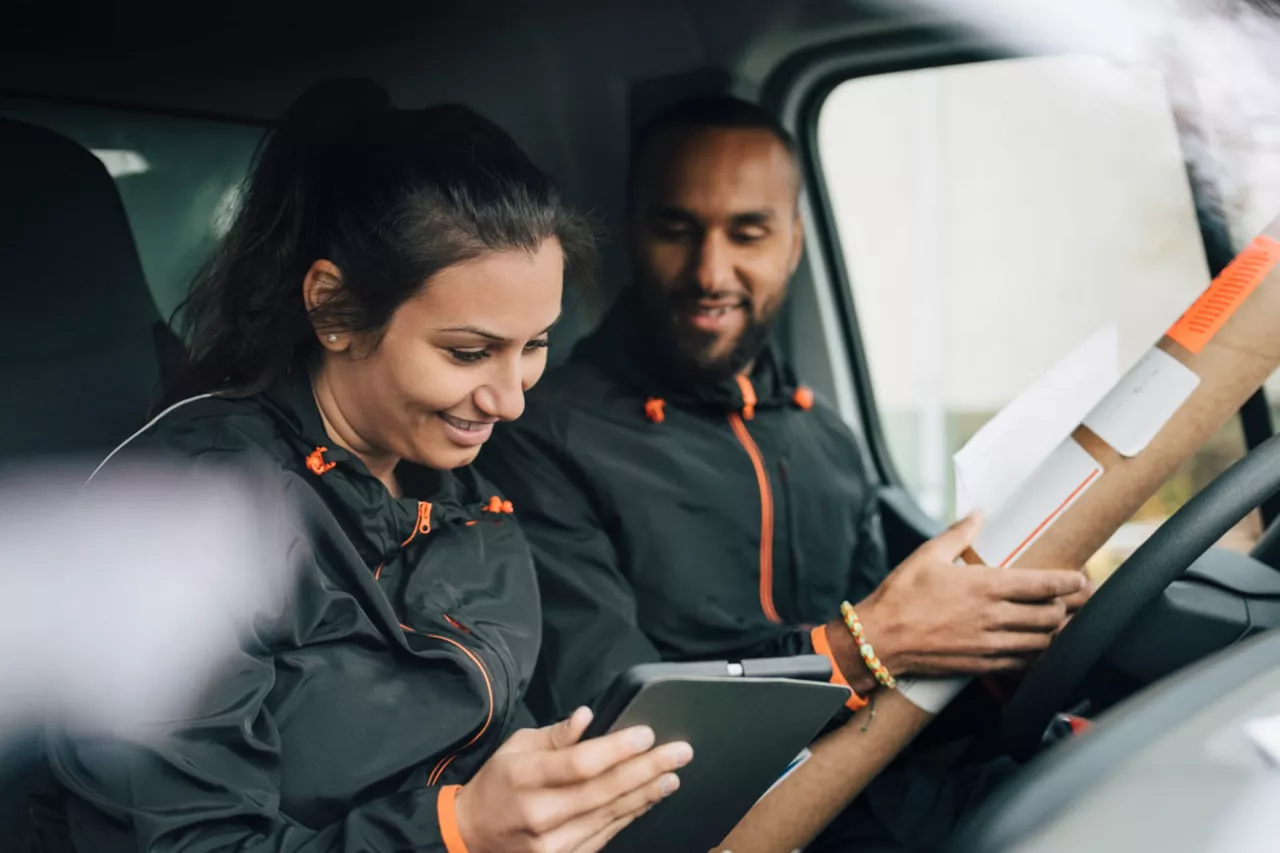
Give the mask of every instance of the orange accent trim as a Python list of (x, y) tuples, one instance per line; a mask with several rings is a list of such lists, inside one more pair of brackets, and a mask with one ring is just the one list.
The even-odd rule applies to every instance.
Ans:
[(382, 571), (384, 567), (384, 564), (379, 564), (375, 570), (374, 577), (375, 581), (379, 580)]
[(483, 736), (492, 723), (494, 712), (494, 697), (491, 679), (482, 661), (475, 654), (460, 643), (448, 637), (432, 634), (425, 636), (452, 644), (467, 655), (480, 671), (485, 682), (488, 695), (488, 715), (484, 724), (474, 737), (451, 755), (440, 761), (428, 779), (428, 785), (435, 785), (447, 767), (459, 753), (473, 745)]
[(465, 526), (469, 526), (467, 527), (473, 526), (477, 524), (477, 520), (470, 520), (466, 522), (465, 521)]
[(402, 542), (401, 547), (407, 546), (419, 533), (425, 535), (430, 533), (432, 528), (431, 521), (432, 503), (421, 500), (418, 505), (418, 517), (413, 531), (407, 539)]
[(1071, 714), (1061, 714), (1061, 716), (1066, 718), (1071, 728), (1073, 735), (1078, 735), (1088, 731), (1092, 728), (1093, 724), (1090, 720)]
[(728, 419), (731, 427), (750, 458), (757, 478), (761, 503), (760, 570), (760, 599), (763, 612), (770, 621), (780, 624), (782, 620), (776, 610), (773, 598), (773, 548), (774, 510), (770, 483), (761, 452), (751, 437), (741, 417), (735, 412), (729, 412)]
[(800, 386), (795, 391), (792, 398), (795, 405), (799, 408), (806, 411), (812, 408), (814, 404), (814, 395), (812, 390), (805, 386)]
[(486, 506), (482, 507), (482, 511), (497, 514), (511, 514), (515, 511), (512, 502), (503, 500), (500, 496), (492, 496)]
[(1025, 547), (1039, 535), (1094, 479), (1102, 473), (1101, 469), (1094, 469), (1070, 494), (1059, 506), (1055, 509), (999, 564), (1000, 568), (1007, 567)]
[(758, 400), (755, 390), (750, 380), (746, 376), (738, 375), (735, 378), (741, 392), (743, 398), (742, 417), (746, 420), (751, 420), (754, 418), (755, 410)]
[(449, 785), (440, 787), (438, 793), (437, 812), (438, 822), (447, 853), (470, 853), (459, 831), (456, 815), (456, 796), (461, 787), (460, 785)]
[(494, 697), (492, 683), (487, 669), (477, 655), (454, 639), (439, 634), (423, 634), (400, 621), (399, 626), (405, 631), (449, 643), (459, 649), (470, 659), (480, 672), (485, 682), (488, 696), (488, 714), (485, 722), (478, 732), (465, 744), (452, 754), (439, 761), (427, 780), (428, 787), (436, 784), (443, 772), (459, 753), (473, 745), (483, 736), (492, 723), (494, 712)]
[(457, 620), (447, 614), (442, 614), (443, 618), (454, 628), (466, 634), (470, 635), (472, 632)]
[(336, 467), (336, 463), (324, 459), (323, 454), (328, 452), (328, 448), (324, 446), (316, 447), (306, 458), (305, 463), (307, 468), (313, 473), (319, 476)]
[(646, 400), (644, 406), (644, 410), (647, 417), (654, 423), (662, 423), (665, 419), (665, 400), (661, 398), (651, 397)]
[(815, 653), (825, 656), (830, 660), (832, 667), (832, 674), (829, 683), (850, 688), (850, 697), (845, 704), (851, 710), (856, 712), (868, 704), (867, 700), (854, 691), (843, 674), (830, 646), (826, 625), (822, 625), (813, 629), (810, 633), (811, 642)]
[(1218, 332), (1271, 271), (1280, 261), (1280, 242), (1266, 235), (1260, 235), (1233, 259), (1202, 294), (1165, 334), (1194, 354), (1199, 353)]

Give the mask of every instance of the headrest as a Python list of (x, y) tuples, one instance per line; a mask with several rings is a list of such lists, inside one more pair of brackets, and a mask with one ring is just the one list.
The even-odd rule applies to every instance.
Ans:
[(147, 286), (125, 212), (113, 181), (103, 164), (85, 148), (51, 130), (0, 118), (0, 369), (37, 364), (71, 354), (83, 354), (114, 345), (154, 325), (160, 318)]

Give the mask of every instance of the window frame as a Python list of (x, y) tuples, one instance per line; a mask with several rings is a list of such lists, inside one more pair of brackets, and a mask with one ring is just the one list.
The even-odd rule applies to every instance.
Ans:
[[(948, 27), (906, 26), (884, 31), (875, 31), (799, 53), (780, 65), (764, 85), (762, 101), (795, 137), (802, 159), (807, 248), (806, 262), (813, 287), (821, 293), (819, 301), (834, 306), (839, 340), (825, 341), (832, 358), (844, 361), (844, 368), (832, 370), (836, 377), (846, 376), (851, 388), (836, 388), (839, 413), (859, 430), (881, 482), (905, 494), (918, 524), (928, 518), (897, 468), (884, 433), (857, 314), (850, 271), (844, 261), (843, 250), (819, 150), (818, 123), (822, 107), (834, 88), (851, 80), (893, 73), (1041, 55), (1018, 52), (967, 30)], [(1260, 389), (1238, 411), (1247, 453), (1275, 433), (1264, 389)], [(1213, 276), (1228, 259), (1213, 258), (1209, 249), (1215, 238), (1221, 240), (1223, 225), (1211, 218), (1203, 187), (1188, 173), (1200, 231)], [(1280, 495), (1261, 505), (1264, 527), (1280, 516)]]
[[(823, 332), (837, 331), (839, 339), (825, 341), (833, 359), (845, 363), (832, 371), (837, 378), (836, 401), (838, 412), (860, 432), (881, 483), (907, 494), (916, 526), (936, 526), (937, 520), (922, 511), (894, 462), (882, 426), (859, 323), (853, 293), (818, 148), (817, 129), (821, 107), (832, 90), (848, 80), (891, 73), (1009, 58), (1016, 55), (980, 38), (948, 28), (910, 27), (888, 32), (873, 32), (797, 54), (778, 68), (765, 85), (762, 100), (795, 137), (802, 159), (807, 250), (806, 264), (820, 302), (834, 307), (836, 327)], [(849, 387), (839, 387), (842, 374)]]

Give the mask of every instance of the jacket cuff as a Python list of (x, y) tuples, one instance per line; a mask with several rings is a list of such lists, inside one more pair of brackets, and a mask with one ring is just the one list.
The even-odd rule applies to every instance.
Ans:
[(832, 673), (830, 683), (850, 688), (850, 696), (846, 703), (846, 707), (855, 712), (861, 709), (867, 705), (867, 700), (854, 691), (853, 691), (841, 670), (838, 662), (833, 654), (827, 634), (827, 624), (813, 628), (809, 635), (815, 653), (826, 657), (831, 661)]
[(455, 806), (456, 796), (461, 787), (460, 785), (448, 785), (440, 788), (438, 792), (437, 808), (438, 812), (438, 822), (447, 853), (470, 853), (459, 831), (456, 817)]

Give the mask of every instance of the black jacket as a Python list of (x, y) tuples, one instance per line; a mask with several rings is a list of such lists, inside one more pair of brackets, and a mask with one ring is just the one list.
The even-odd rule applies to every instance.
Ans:
[(632, 301), (625, 296), (600, 329), (576, 348), (568, 364), (553, 371), (530, 394), (523, 419), (500, 427), (477, 465), (515, 501), (518, 518), (533, 548), (544, 609), (543, 652), (528, 701), (536, 716), (550, 719), (598, 696), (618, 673), (639, 662), (796, 654), (814, 651), (809, 629), (837, 616), (842, 599), (859, 600), (879, 585), (887, 570), (876, 500), (853, 436), (837, 415), (800, 386), (772, 347), (763, 352), (746, 387), (733, 380), (712, 387), (681, 388), (661, 378)]
[[(537, 592), (527, 544), (490, 487), (469, 469), (442, 474), (402, 465), (408, 498), (394, 499), (357, 459), (328, 442), (305, 375), (299, 372), (262, 395), (239, 400), (200, 398), (166, 414), (126, 447), (125, 458), (154, 452), (186, 460), (193, 467), (257, 462), (272, 468), (271, 486), (302, 520), (294, 535), (299, 578), (284, 610), (266, 619), (188, 717), (155, 725), (153, 743), (61, 737), (48, 744), (52, 769), (68, 794), (66, 808), (76, 849), (87, 851), (455, 851), (451, 796), (518, 724), (533, 722), (520, 703), (536, 659), (540, 627)], [(109, 477), (115, 460), (98, 475)]]

